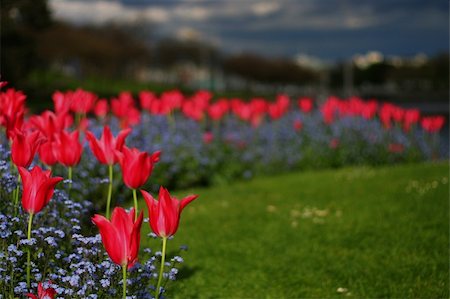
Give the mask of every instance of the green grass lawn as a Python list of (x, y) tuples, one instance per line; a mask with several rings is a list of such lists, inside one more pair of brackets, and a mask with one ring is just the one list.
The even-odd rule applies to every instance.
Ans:
[[(449, 298), (449, 170), (447, 162), (439, 164), (420, 164), (374, 168), (368, 167), (286, 174), (210, 189), (196, 189), (179, 192), (179, 197), (195, 192), (201, 196), (184, 210), (175, 239), (168, 242), (169, 253), (185, 243), (190, 249), (182, 255), (185, 260), (177, 281), (168, 283), (168, 298), (328, 298), (332, 297), (379, 298), (390, 297)], [(143, 238), (142, 243), (158, 251), (160, 240)], [(145, 223), (143, 231), (148, 232), (150, 228)]]

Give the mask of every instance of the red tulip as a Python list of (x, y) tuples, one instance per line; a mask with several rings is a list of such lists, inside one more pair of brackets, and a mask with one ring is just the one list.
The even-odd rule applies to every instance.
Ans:
[(277, 98), (276, 102), (269, 105), (268, 106), (268, 113), (272, 120), (275, 120), (281, 118), (287, 111), (289, 107), (290, 101), (288, 96), (282, 94), (277, 96)]
[(141, 91), (139, 94), (140, 104), (141, 108), (150, 112), (150, 107), (151, 109), (152, 102), (156, 100), (156, 96), (151, 92), (149, 91)]
[(184, 100), (184, 96), (183, 95), (180, 91), (176, 90), (171, 90), (165, 92), (161, 94), (160, 107), (160, 114), (167, 114), (172, 112), (173, 110), (181, 108)]
[(135, 148), (131, 149), (123, 145), (122, 151), (115, 151), (118, 159), (122, 170), (122, 175), (124, 183), (131, 189), (135, 189), (139, 188), (145, 184), (148, 178), (151, 174), (153, 169), (154, 163), (158, 162), (160, 157), (161, 152), (158, 151), (150, 155), (146, 152), (142, 152)]
[(101, 118), (106, 116), (108, 112), (109, 108), (108, 101), (105, 99), (101, 99), (96, 102), (94, 109), (94, 113), (97, 117), (101, 117)]
[(379, 111), (379, 114), (380, 120), (385, 128), (387, 129), (391, 128), (391, 122), (392, 114), (391, 112), (394, 106), (388, 103), (384, 103)]
[(186, 117), (190, 118), (196, 121), (201, 121), (203, 117), (204, 114), (201, 106), (197, 105), (197, 104), (194, 100), (184, 101), (182, 108), (182, 111)]
[(209, 105), (209, 103), (212, 97), (212, 94), (208, 91), (202, 90), (200, 90), (193, 94), (190, 100), (194, 102), (196, 107), (198, 107), (199, 110), (203, 111), (207, 109)]
[(58, 161), (62, 164), (67, 167), (71, 167), (76, 165), (80, 162), (83, 149), (82, 145), (79, 140), (79, 131), (77, 130), (71, 133), (63, 131), (57, 136), (57, 153)]
[(301, 120), (295, 119), (297, 120), (294, 120), (293, 124), (294, 130), (298, 132), (299, 131), (303, 128), (303, 124)]
[(122, 208), (118, 207), (113, 210), (111, 221), (110, 221), (103, 216), (97, 214), (92, 217), (92, 221), (99, 229), (103, 244), (105, 249), (113, 262), (119, 265), (128, 267), (128, 269), (132, 267), (138, 259), (138, 255), (140, 243), (140, 232), (143, 219), (143, 215), (142, 211), (136, 221), (134, 216), (135, 214), (134, 208), (128, 213)]
[(97, 99), (97, 95), (91, 92), (79, 88), (74, 91), (70, 91), (66, 93), (66, 97), (70, 98), (71, 104), (71, 110), (76, 113), (85, 114), (89, 113), (93, 108), (94, 104)]
[[(36, 299), (52, 299), (55, 297), (56, 293), (56, 292), (53, 288), (49, 287), (48, 286), (45, 290), (41, 282), (39, 282), (38, 285), (38, 294), (37, 296), (33, 294), (29, 293), (25, 295), (29, 298)], [(51, 280), (50, 283), (52, 283)]]
[(171, 108), (172, 109), (167, 103), (162, 101), (162, 100), (155, 99), (149, 104), (150, 106), (148, 111), (152, 114), (155, 114), (166, 115), (172, 112)]
[(252, 98), (249, 104), (251, 109), (251, 117), (250, 121), (252, 125), (252, 126), (257, 127), (261, 122), (265, 113), (267, 112), (268, 108), (268, 104), (265, 99), (261, 98)]
[(214, 140), (214, 136), (213, 133), (208, 131), (203, 134), (203, 141), (205, 144), (209, 144), (210, 143)]
[(374, 100), (370, 100), (364, 104), (361, 110), (361, 114), (363, 118), (368, 119), (373, 119), (376, 114), (378, 107), (378, 103)]
[[(12, 140), (14, 138), (15, 134), (16, 131), (21, 130), (23, 126), (23, 121), (24, 113), (23, 111), (18, 113), (13, 117), (8, 117), (7, 115), (3, 116), (4, 124), (5, 122), (6, 134), (8, 140)], [(2, 122), (2, 116), (0, 116), (0, 125)]]
[(151, 194), (141, 189), (142, 196), (143, 195), (147, 205), (149, 216), (150, 225), (154, 233), (163, 238), (169, 237), (175, 234), (178, 228), (180, 218), (182, 210), (191, 202), (196, 199), (199, 195), (191, 195), (184, 198), (181, 201), (171, 196), (166, 188), (161, 187), (159, 193), (159, 199), (157, 200), (153, 198)]
[(131, 125), (134, 125), (139, 124), (141, 118), (141, 114), (139, 110), (136, 108), (131, 108), (133, 109), (129, 109), (127, 114), (122, 123), (123, 123), (122, 128), (127, 128)]
[(394, 107), (392, 111), (392, 118), (393, 118), (395, 122), (400, 123), (402, 122), (404, 116), (405, 110), (402, 109), (402, 108), (395, 106)]
[(305, 113), (310, 113), (313, 108), (313, 103), (312, 99), (305, 97), (298, 99), (298, 105), (301, 110)]
[(6, 134), (8, 139), (12, 140), (17, 129), (21, 129), (23, 123), (23, 119), (25, 112), (25, 101), (26, 97), (21, 91), (17, 91), (9, 87), (5, 92), (0, 92), (0, 126), (6, 127)]
[(221, 99), (219, 100), (213, 104), (210, 105), (207, 111), (209, 115), (210, 118), (215, 121), (219, 120), (227, 113), (229, 108), (229, 104), (227, 100), (225, 99)]
[(388, 151), (392, 153), (402, 153), (404, 150), (404, 146), (402, 144), (396, 143), (390, 143), (388, 146)]
[(417, 123), (419, 123), (418, 122), (420, 118), (420, 111), (417, 109), (407, 109), (404, 114), (403, 127), (405, 132), (409, 132), (411, 128), (411, 126)]
[(432, 116), (428, 117), (424, 117), (421, 122), (422, 128), (426, 131), (430, 133), (432, 133), (439, 132), (443, 126), (445, 122), (445, 118), (442, 116)]
[(332, 149), (336, 149), (338, 148), (340, 143), (339, 140), (340, 139), (334, 138), (331, 141), (330, 139), (329, 146)]
[(383, 123), (384, 127), (388, 129), (391, 128), (391, 122), (392, 120), (396, 122), (397, 123), (401, 123), (403, 119), (405, 112), (406, 111), (399, 107), (389, 103), (384, 103), (379, 112), (381, 122)]
[(68, 113), (72, 105), (72, 98), (70, 97), (66, 97), (64, 93), (59, 91), (57, 91), (53, 93), (52, 98), (54, 105), (54, 107), (56, 114), (64, 114)]
[(331, 106), (333, 105), (326, 104), (330, 102), (326, 102), (320, 109), (325, 123), (326, 124), (330, 125), (329, 124), (333, 123), (333, 122), (335, 118), (335, 107)]
[(138, 124), (140, 121), (140, 112), (135, 106), (134, 100), (130, 92), (123, 92), (119, 94), (118, 99), (112, 99), (111, 104), (111, 110), (114, 115), (120, 119), (120, 128), (126, 128), (132, 125)]
[(124, 145), (125, 139), (131, 131), (131, 129), (127, 129), (123, 130), (118, 134), (117, 138), (114, 138), (109, 127), (110, 126), (104, 126), (103, 133), (100, 140), (96, 139), (94, 135), (89, 131), (86, 132), (86, 136), (89, 142), (90, 147), (92, 151), (101, 164), (113, 165), (118, 162), (118, 160), (115, 154), (115, 151), (121, 151)]
[(114, 115), (119, 118), (121, 118), (126, 117), (129, 112), (130, 109), (135, 108), (134, 100), (130, 92), (121, 92), (118, 96), (117, 100), (116, 98), (112, 99), (111, 104), (111, 110)]
[(22, 167), (18, 168), (23, 183), (22, 204), (23, 208), (27, 213), (35, 214), (42, 210), (43, 207), (48, 204), (53, 194), (55, 185), (64, 179), (61, 177), (51, 177), (51, 171), (49, 170), (44, 171), (38, 166), (36, 166), (30, 171)]
[(87, 117), (83, 117), (79, 119), (79, 122), (76, 128), (78, 128), (76, 129), (82, 132), (85, 132), (89, 126), (89, 122), (90, 122), (88, 118)]
[(12, 88), (10, 88), (3, 92), (0, 93), (0, 115), (4, 115), (10, 118), (14, 118), (14, 116), (21, 112), (24, 112), (25, 108), (25, 104), (26, 96), (21, 91), (17, 91)]
[(245, 121), (249, 121), (252, 113), (250, 105), (249, 105), (245, 103), (241, 100), (237, 98), (233, 99), (231, 99), (230, 103), (230, 107), (233, 113), (241, 119)]
[(28, 133), (24, 132), (16, 131), (13, 141), (11, 151), (11, 156), (12, 160), (16, 166), (25, 167), (25, 168), (29, 167), (39, 146), (43, 140), (40, 136), (40, 132), (36, 131), (32, 133)]
[(54, 112), (50, 111), (45, 111), (40, 115), (35, 115), (30, 117), (29, 122), (32, 128), (39, 130), (43, 135), (49, 139), (53, 139), (55, 134), (58, 134), (66, 128), (70, 127), (73, 123), (73, 119), (71, 115), (66, 113), (55, 114)]
[(39, 146), (38, 150), (38, 154), (41, 161), (45, 164), (49, 166), (51, 166), (57, 163), (58, 162), (57, 149), (57, 145), (56, 141), (47, 140)]
[(253, 98), (248, 104), (239, 99), (232, 99), (230, 102), (230, 106), (233, 113), (240, 118), (245, 121), (249, 121), (255, 127), (259, 125), (262, 120), (264, 114), (268, 108), (267, 102), (262, 98)]

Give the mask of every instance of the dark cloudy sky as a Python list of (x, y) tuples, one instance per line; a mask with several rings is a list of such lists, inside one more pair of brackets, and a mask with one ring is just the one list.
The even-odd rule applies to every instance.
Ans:
[(265, 0), (125, 0), (118, 1), (96, 0), (49, 0), (54, 16), (77, 24), (113, 22), (130, 22), (141, 21), (153, 23), (157, 34), (164, 35), (171, 35), (183, 38), (194, 36), (216, 44), (228, 52), (252, 51), (275, 56), (283, 55), (294, 56), (301, 53), (329, 60), (345, 58), (357, 54), (375, 50), (387, 55), (411, 56), (418, 53), (431, 55), (441, 51), (447, 51), (449, 46), (449, 2), (445, 0)]

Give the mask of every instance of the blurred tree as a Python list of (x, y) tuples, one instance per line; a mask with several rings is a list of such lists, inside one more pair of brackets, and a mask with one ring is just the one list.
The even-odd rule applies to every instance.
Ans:
[(123, 32), (120, 28), (112, 24), (99, 27), (76, 27), (63, 23), (57, 23), (39, 36), (39, 41), (38, 52), (40, 57), (45, 60), (55, 68), (80, 76), (85, 75), (100, 75), (109, 77), (124, 78), (131, 76), (140, 68), (149, 64), (149, 49), (144, 43)]
[(362, 69), (355, 66), (353, 66), (354, 76), (355, 79), (353, 84), (360, 85), (364, 83), (380, 84), (384, 84), (388, 80), (390, 73), (394, 70), (394, 66), (390, 64), (385, 61), (381, 62), (372, 64), (367, 67)]
[(220, 54), (216, 48), (208, 43), (197, 40), (181, 40), (170, 38), (159, 40), (155, 47), (155, 51), (156, 63), (164, 67), (171, 67), (180, 62), (191, 62), (199, 66), (202, 65), (207, 66), (212, 61), (218, 61), (220, 58)]
[(1, 32), (0, 31), (1, 46), (0, 63), (2, 79), (9, 81), (13, 84), (17, 83), (25, 77), (30, 71), (39, 66), (43, 62), (38, 59), (36, 52), (37, 40), (36, 38), (39, 33), (48, 28), (52, 24), (50, 12), (46, 0), (0, 0)]
[(433, 74), (432, 75), (434, 79), (433, 80), (434, 88), (444, 89), (448, 91), (449, 89), (449, 54), (448, 52), (444, 52), (436, 55), (430, 60), (430, 66), (431, 64), (433, 70)]
[[(368, 97), (379, 97), (395, 101), (422, 101), (426, 99), (429, 101), (448, 101), (449, 93), (449, 53), (441, 53), (418, 61), (414, 58), (403, 58), (399, 61), (395, 62), (388, 60), (372, 64), (364, 68), (353, 65), (353, 83), (361, 95)], [(329, 69), (330, 79), (330, 85), (336, 94), (340, 94), (344, 81), (344, 63), (340, 62)]]
[(432, 57), (424, 63), (418, 65), (413, 63), (406, 63), (392, 69), (388, 76), (388, 79), (394, 82), (398, 85), (404, 88), (413, 89), (444, 90), (448, 90), (449, 86), (449, 53), (441, 53)]
[(317, 81), (318, 77), (314, 71), (298, 65), (294, 62), (286, 58), (266, 58), (253, 53), (243, 53), (226, 58), (223, 65), (225, 71), (239, 76), (247, 80), (257, 81), (263, 83), (269, 83), (279, 85), (291, 84), (296, 85), (302, 85)]

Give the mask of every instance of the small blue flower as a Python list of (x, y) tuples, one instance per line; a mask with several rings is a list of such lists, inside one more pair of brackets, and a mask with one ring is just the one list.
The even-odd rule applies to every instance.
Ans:
[(172, 260), (175, 262), (179, 263), (183, 263), (184, 261), (182, 257), (178, 256), (174, 256)]
[(27, 287), (27, 283), (25, 282), (19, 282), (15, 288), (14, 287), (14, 292), (18, 294), (22, 294), (26, 292), (27, 292), (28, 288)]
[(19, 243), (20, 245), (24, 245), (31, 246), (36, 244), (36, 240), (35, 238), (32, 238), (28, 239), (23, 239), (19, 241)]
[(18, 236), (18, 237), (22, 237), (25, 236), (24, 232), (21, 231), (21, 230), (18, 230), (14, 231), (14, 234)]
[(157, 239), (156, 238), (158, 237), (155, 233), (151, 232), (152, 233), (148, 233), (147, 236), (153, 238)]
[(55, 247), (58, 245), (54, 237), (50, 236), (48, 237), (47, 237), (44, 239), (50, 246)]
[(103, 288), (109, 287), (110, 285), (110, 281), (106, 279), (102, 279), (101, 278), (100, 283)]

